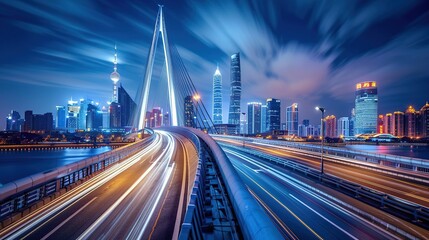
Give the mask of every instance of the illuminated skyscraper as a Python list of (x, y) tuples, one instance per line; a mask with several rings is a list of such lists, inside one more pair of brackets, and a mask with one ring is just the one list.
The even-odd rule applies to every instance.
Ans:
[(332, 138), (337, 137), (337, 125), (336, 117), (333, 115), (331, 115), (326, 117), (324, 122), (325, 126), (325, 135), (326, 137), (330, 137)]
[(280, 130), (280, 126), (281, 102), (279, 99), (269, 98), (266, 103), (267, 103), (267, 131)]
[(228, 123), (230, 124), (234, 124), (239, 125), (240, 123), (240, 118), (241, 112), (240, 108), (241, 100), (241, 81), (240, 58), (240, 53), (236, 53), (231, 56), (231, 67), (230, 72), (231, 90), (230, 101), (229, 114), (229, 118)]
[(355, 104), (355, 120), (354, 133), (355, 135), (367, 133), (376, 133), (377, 129), (378, 105), (378, 98), (377, 91), (376, 82), (362, 82), (357, 84), (356, 83)]
[(120, 104), (116, 102), (112, 102), (110, 105), (110, 128), (112, 129), (116, 129), (121, 128), (121, 108)]
[(80, 110), (80, 103), (79, 105), (78, 101), (73, 101), (72, 99), (68, 101), (67, 110), (66, 123), (66, 127), (69, 132), (75, 132), (78, 128), (79, 127), (78, 122), (78, 117)]
[(263, 105), (261, 105), (261, 133), (263, 133), (267, 131), (267, 105), (265, 104)]
[(428, 138), (429, 136), (429, 105), (427, 102), (420, 110), (420, 131), (420, 136), (424, 138)]
[(248, 109), (247, 113), (247, 117), (248, 121), (247, 122), (248, 126), (248, 130), (247, 133), (250, 134), (257, 134), (261, 133), (261, 108), (262, 104), (257, 102), (249, 102), (251, 103), (247, 103)]
[(286, 130), (288, 131), (288, 135), (298, 135), (298, 105), (297, 103), (293, 103), (292, 105), (286, 108)]
[(113, 93), (112, 102), (118, 102), (118, 88), (117, 84), (120, 79), (120, 76), (118, 72), (117, 71), (117, 50), (116, 45), (115, 43), (115, 48), (114, 59), (113, 64), (114, 62), (114, 70), (110, 75), (110, 79), (112, 80), (113, 84)]
[(342, 117), (337, 120), (337, 136), (342, 137), (346, 137), (350, 136), (349, 125), (349, 117)]
[(419, 112), (415, 110), (412, 106), (409, 106), (406, 111), (404, 117), (404, 134), (405, 136), (413, 138), (418, 136), (418, 132), (417, 127), (418, 126), (417, 121)]
[(217, 66), (217, 68), (213, 76), (213, 123), (216, 124), (222, 124), (222, 76), (219, 70), (219, 66)]
[(404, 135), (404, 113), (399, 111), (395, 111), (392, 118), (391, 128), (392, 130), (391, 134), (398, 137), (403, 137)]
[(392, 113), (387, 113), (384, 118), (383, 121), (384, 126), (383, 129), (383, 133), (392, 134), (393, 132), (392, 127), (391, 123), (392, 125), (392, 117), (393, 119)]
[(384, 125), (384, 115), (380, 115), (378, 116), (377, 125), (377, 133), (385, 133), (384, 130), (385, 132)]
[(66, 127), (66, 108), (63, 106), (56, 106), (57, 111), (56, 114), (56, 129), (59, 129), (64, 130)]
[(87, 126), (86, 122), (86, 118), (88, 106), (91, 102), (91, 100), (81, 99), (80, 100), (80, 105), (78, 117), (78, 129), (82, 130), (86, 130)]
[(6, 119), (6, 131), (21, 131), (21, 125), (23, 121), (21, 118), (20, 114), (16, 111), (12, 110), (10, 114), (9, 113)]
[(120, 111), (121, 117), (121, 127), (125, 127), (132, 126), (135, 112), (137, 107), (136, 103), (133, 100), (122, 86), (121, 84), (118, 90), (118, 102), (121, 107), (121, 113)]
[(195, 116), (193, 100), (192, 96), (186, 96), (184, 102), (184, 114), (185, 126), (188, 127), (196, 127), (195, 122)]

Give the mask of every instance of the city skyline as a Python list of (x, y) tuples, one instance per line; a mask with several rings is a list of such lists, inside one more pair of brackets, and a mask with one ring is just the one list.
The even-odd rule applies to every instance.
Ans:
[[(246, 102), (263, 101), (267, 98), (278, 98), (284, 103), (281, 109), (295, 102), (300, 103), (300, 115), (314, 123), (318, 118), (318, 113), (313, 111), (315, 105), (324, 106), (329, 114), (334, 114), (339, 117), (348, 116), (353, 105), (354, 84), (363, 81), (377, 81), (379, 92), (379, 113), (403, 111), (410, 105), (418, 108), (428, 100), (429, 72), (425, 66), (429, 48), (425, 40), (429, 34), (426, 26), (429, 20), (424, 11), (428, 4), (423, 1), (396, 2), (386, 7), (377, 2), (368, 4), (349, 2), (326, 6), (318, 2), (304, 3), (297, 1), (260, 3), (243, 1), (242, 4), (228, 1), (202, 4), (191, 1), (164, 2), (165, 8), (176, 11), (166, 11), (166, 24), (189, 71), (206, 105), (211, 109), (211, 79), (214, 66), (219, 62), (220, 71), (229, 76), (229, 55), (240, 51), (243, 92), (240, 108), (245, 109)], [(14, 109), (22, 115), (26, 109), (36, 112), (54, 112), (56, 105), (64, 105), (69, 97), (108, 100), (111, 95), (112, 46), (117, 43), (120, 56), (121, 80), (126, 88), (134, 90), (142, 80), (146, 58), (157, 8), (155, 1), (147, 1), (126, 6), (113, 6), (95, 1), (85, 4), (67, 3), (67, 7), (43, 3), (25, 2), (2, 2), (0, 10), (2, 28), (9, 33), (3, 37), (0, 82), (2, 80), (0, 114), (4, 117)], [(223, 95), (227, 96), (230, 80), (223, 81)], [(224, 96), (223, 113), (228, 112), (229, 100)], [(1, 121), (0, 128), (5, 128), (5, 121)], [(136, 94), (130, 91), (132, 97)]]

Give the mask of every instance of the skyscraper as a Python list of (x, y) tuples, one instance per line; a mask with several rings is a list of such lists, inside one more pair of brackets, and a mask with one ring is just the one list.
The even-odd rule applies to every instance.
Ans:
[(113, 93), (112, 102), (118, 102), (118, 93), (117, 84), (120, 79), (120, 76), (118, 72), (117, 71), (117, 50), (116, 45), (115, 43), (115, 48), (114, 59), (113, 64), (114, 62), (114, 70), (110, 75), (110, 79), (112, 80), (113, 84)]
[(278, 130), (280, 130), (280, 126), (281, 102), (279, 99), (270, 98), (266, 100), (267, 110), (267, 131)]
[(376, 133), (377, 129), (378, 105), (378, 98), (377, 91), (376, 82), (363, 82), (356, 84), (355, 101), (355, 110), (356, 116), (355, 123), (355, 127), (354, 135), (369, 133)]
[(420, 136), (424, 138), (428, 138), (429, 136), (429, 105), (426, 101), (426, 103), (420, 110)]
[(406, 111), (405, 113), (404, 120), (404, 134), (405, 136), (413, 138), (418, 136), (418, 132), (417, 127), (418, 126), (417, 121), (417, 115), (420, 113), (411, 106), (409, 106)]
[(195, 118), (194, 120), (195, 115), (194, 110), (193, 100), (192, 96), (186, 96), (184, 102), (184, 112), (185, 126), (188, 127), (196, 127), (195, 122)]
[(325, 126), (325, 136), (328, 137), (332, 138), (337, 137), (337, 125), (336, 117), (333, 115), (331, 115), (326, 117), (324, 122)]
[(262, 105), (261, 106), (261, 133), (263, 133), (267, 131), (267, 106), (268, 105), (264, 104)]
[(29, 110), (27, 111), (25, 111), (25, 116), (24, 127), (24, 131), (29, 132), (32, 130), (33, 130), (33, 112)]
[(137, 105), (122, 86), (122, 83), (118, 89), (118, 102), (121, 107), (121, 113), (120, 111), (121, 117), (121, 127), (132, 126), (133, 124), (133, 120), (135, 112), (136, 108), (137, 110)]
[(380, 114), (378, 117), (377, 124), (377, 133), (384, 133), (385, 129), (384, 131), (384, 115)]
[(247, 133), (250, 134), (257, 134), (261, 133), (261, 108), (262, 104), (257, 102), (249, 102), (251, 103), (247, 103), (248, 108), (247, 115), (247, 119), (248, 129)]
[(63, 106), (56, 106), (56, 129), (60, 129), (64, 130), (66, 127), (66, 108)]
[(121, 108), (120, 104), (116, 102), (112, 102), (110, 105), (110, 128), (113, 129), (117, 129), (121, 127)]
[(383, 129), (384, 129), (383, 133), (392, 134), (393, 132), (392, 127), (391, 123), (392, 125), (392, 117), (393, 119), (392, 113), (387, 113), (384, 118), (383, 121), (384, 126)]
[(73, 101), (72, 99), (68, 101), (67, 110), (66, 123), (66, 127), (69, 132), (75, 132), (78, 128), (79, 126), (78, 121), (78, 117), (80, 110), (80, 103), (79, 105), (78, 101)]
[(391, 134), (395, 136), (402, 137), (404, 136), (404, 113), (399, 111), (395, 111), (392, 118), (391, 128), (392, 130)]
[(297, 103), (293, 103), (292, 105), (287, 107), (286, 110), (286, 130), (288, 131), (288, 135), (298, 135), (298, 105)]
[(6, 117), (6, 131), (21, 131), (21, 124), (22, 122), (20, 114), (16, 111), (12, 110), (10, 114)]
[(96, 104), (88, 104), (86, 119), (87, 124), (87, 128), (86, 130), (90, 131), (94, 131), (102, 129), (103, 123), (103, 117), (101, 112)]
[(229, 115), (229, 119), (228, 123), (230, 124), (234, 124), (239, 125), (240, 123), (240, 118), (241, 112), (240, 108), (241, 100), (241, 81), (240, 58), (240, 53), (236, 53), (231, 56), (231, 67), (230, 71), (231, 91), (230, 100)]
[(350, 126), (349, 121), (349, 117), (342, 117), (337, 120), (337, 135), (341, 137), (341, 136), (346, 137), (350, 136), (350, 132), (349, 127)]
[(219, 70), (219, 66), (217, 66), (217, 68), (213, 76), (213, 123), (216, 124), (222, 124), (222, 76)]
[(90, 100), (82, 99), (80, 99), (80, 105), (78, 117), (78, 125), (80, 130), (84, 130), (87, 128), (86, 123), (86, 118), (88, 106), (91, 102)]

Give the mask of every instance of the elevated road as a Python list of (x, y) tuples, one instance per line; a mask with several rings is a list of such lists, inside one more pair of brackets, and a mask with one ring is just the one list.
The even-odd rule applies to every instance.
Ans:
[(277, 168), (267, 164), (262, 160), (231, 149), (226, 148), (225, 150), (229, 158), (239, 173), (250, 191), (283, 230), (284, 234), (294, 239), (389, 239), (394, 237), (387, 232), (356, 216), (352, 213), (341, 207), (325, 197), (304, 187), (299, 180), (287, 175)]
[[(413, 174), (403, 170), (395, 170), (394, 174), (388, 174), (389, 168), (381, 168), (377, 165), (368, 163), (364, 163), (350, 159), (346, 161), (339, 157), (328, 155), (324, 155), (324, 169), (325, 173), (342, 179), (347, 180), (402, 199), (427, 207), (429, 207), (429, 184), (424, 181), (429, 181), (429, 175), (421, 181), (410, 180), (407, 176)], [(320, 156), (312, 152), (301, 151), (283, 147), (257, 144), (250, 142), (246, 142), (246, 147), (269, 154), (277, 156), (304, 164), (315, 169), (320, 169)], [(242, 146), (243, 142), (238, 140), (225, 139), (221, 138), (215, 138), (216, 140), (237, 146)]]
[(186, 188), (181, 186), (187, 184), (182, 174), (186, 174), (187, 159), (186, 139), (161, 131), (156, 131), (156, 137), (154, 141), (135, 155), (111, 167), (57, 198), (53, 201), (0, 231), (0, 239), (114, 239), (129, 238), (133, 239), (166, 238), (172, 238), (174, 231), (178, 231), (183, 214), (183, 196), (187, 195)]

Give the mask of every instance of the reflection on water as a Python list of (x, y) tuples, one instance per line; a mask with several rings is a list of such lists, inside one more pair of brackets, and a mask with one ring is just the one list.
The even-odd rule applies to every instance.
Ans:
[(376, 145), (347, 145), (346, 148), (354, 150), (363, 151), (374, 153), (385, 154), (397, 155), (402, 156), (418, 158), (429, 159), (429, 146), (396, 146)]
[(109, 151), (112, 148), (105, 146), (107, 147), (93, 148), (70, 149), (54, 150), (33, 151), (1, 152), (0, 155), (0, 184), (4, 184), (30, 175), (56, 168), (56, 167), (65, 165), (96, 155)]

